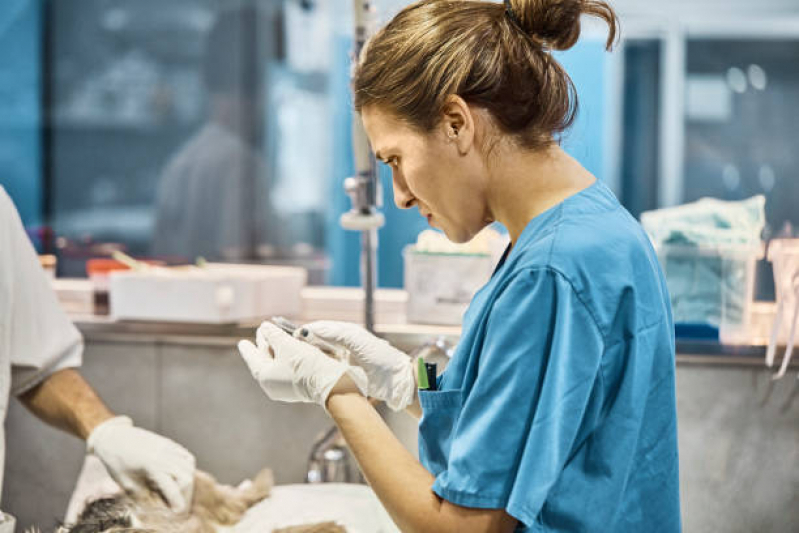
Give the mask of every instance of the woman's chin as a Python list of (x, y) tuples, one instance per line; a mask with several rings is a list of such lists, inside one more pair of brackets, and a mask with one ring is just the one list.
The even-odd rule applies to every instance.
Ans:
[(462, 231), (453, 231), (443, 227), (437, 228), (440, 229), (452, 243), (461, 244), (469, 242), (474, 236), (468, 232)]

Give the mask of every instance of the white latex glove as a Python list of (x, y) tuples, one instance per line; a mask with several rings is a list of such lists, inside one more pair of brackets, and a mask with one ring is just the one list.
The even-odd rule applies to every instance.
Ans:
[(345, 322), (325, 321), (318, 321), (303, 326), (316, 335), (330, 342), (341, 344), (351, 351), (350, 363), (362, 367), (368, 378), (368, 396), (384, 401), (393, 411), (401, 411), (413, 402), (416, 385), (412, 361), (408, 355), (392, 346), (386, 341), (377, 337), (359, 325)]
[(362, 369), (331, 358), (312, 345), (294, 338), (270, 322), (264, 322), (258, 329), (256, 336), (257, 346), (246, 340), (239, 341), (238, 347), (253, 376), (270, 399), (285, 402), (301, 402), (316, 403), (327, 409), (326, 404), (329, 394), (344, 375), (348, 375), (361, 393), (366, 395), (367, 385), (367, 377)]
[(133, 426), (131, 418), (124, 416), (117, 416), (100, 424), (92, 431), (87, 440), (87, 450), (98, 457), (106, 467), (113, 479), (126, 491), (132, 493), (147, 490), (157, 490), (171, 508), (179, 514), (186, 512), (191, 506), (195, 468), (195, 458), (190, 452), (180, 445), (167, 438), (147, 430)]

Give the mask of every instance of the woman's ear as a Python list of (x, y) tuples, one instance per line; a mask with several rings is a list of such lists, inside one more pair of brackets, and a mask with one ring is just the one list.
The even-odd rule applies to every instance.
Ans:
[(457, 147), (459, 154), (464, 155), (470, 151), (473, 145), (475, 136), (475, 124), (472, 109), (460, 96), (452, 95), (447, 98), (442, 111), (442, 124), (447, 142), (455, 143)]

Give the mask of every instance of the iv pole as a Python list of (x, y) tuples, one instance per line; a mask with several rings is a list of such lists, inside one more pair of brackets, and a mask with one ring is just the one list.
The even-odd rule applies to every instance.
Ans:
[[(364, 291), (364, 324), (367, 330), (374, 332), (374, 293), (376, 286), (378, 230), (385, 222), (384, 216), (379, 210), (381, 199), (380, 183), (378, 179), (376, 161), (370, 150), (367, 138), (359, 115), (353, 112), (352, 127), (352, 139), (355, 168), (355, 175), (344, 180), (344, 188), (351, 200), (351, 209), (340, 217), (340, 223), (343, 228), (361, 232), (361, 259), (360, 264), (361, 280)], [(354, 45), (353, 66), (357, 62), (364, 45), (372, 31), (374, 22), (374, 8), (372, 0), (354, 0)]]

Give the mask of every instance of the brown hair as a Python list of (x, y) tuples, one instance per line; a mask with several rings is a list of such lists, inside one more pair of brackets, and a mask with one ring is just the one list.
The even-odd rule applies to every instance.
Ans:
[(570, 77), (547, 50), (569, 50), (580, 36), (580, 16), (586, 14), (603, 19), (610, 27), (606, 48), (611, 49), (617, 35), (618, 21), (611, 7), (602, 0), (510, 0), (510, 13), (502, 3), (473, 0), (421, 0), (405, 8), (369, 40), (356, 67), (354, 79), (354, 102), (357, 112), (370, 105), (377, 105), (421, 131), (431, 131), (437, 125), (447, 97), (456, 94), (469, 103), (488, 110), (501, 131), (516, 138), (521, 146), (533, 149), (550, 144), (556, 134), (563, 132), (573, 123), (577, 108), (576, 92)]

